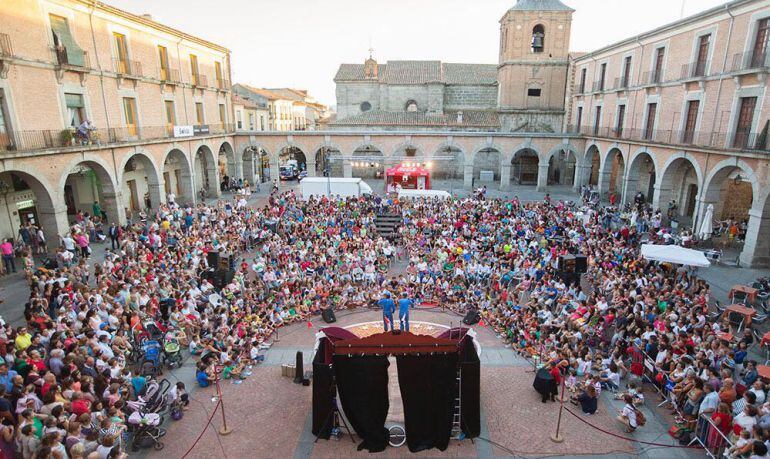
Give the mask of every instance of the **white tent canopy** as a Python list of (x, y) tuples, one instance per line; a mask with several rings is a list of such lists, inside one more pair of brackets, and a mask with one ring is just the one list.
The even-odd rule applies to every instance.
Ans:
[(648, 260), (686, 265), (692, 266), (705, 267), (711, 266), (709, 260), (705, 257), (704, 253), (696, 250), (686, 248), (676, 245), (666, 245), (642, 244), (641, 251), (642, 257)]

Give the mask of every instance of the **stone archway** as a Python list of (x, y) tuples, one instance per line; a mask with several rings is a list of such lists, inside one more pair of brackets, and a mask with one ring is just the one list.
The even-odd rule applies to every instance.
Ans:
[(574, 151), (565, 148), (559, 150), (551, 155), (548, 162), (547, 184), (559, 186), (573, 186), (576, 178), (576, 170), (577, 158)]
[(671, 159), (661, 172), (659, 183), (655, 188), (656, 192), (653, 202), (653, 206), (661, 210), (663, 215), (667, 215), (670, 203), (675, 202), (677, 209), (673, 216), (683, 224), (690, 225), (694, 222), (697, 208), (697, 198), (700, 192), (701, 183), (699, 174), (695, 164), (688, 157), (679, 157)]
[(740, 256), (740, 265), (758, 268), (765, 268), (770, 267), (770, 189), (767, 189), (763, 198), (752, 207), (749, 212), (749, 218), (745, 237), (744, 246)]
[(473, 158), (473, 186), (480, 186), (492, 184), (501, 180), (501, 167), (502, 155), (501, 151), (493, 147), (486, 147), (476, 152)]
[[(61, 200), (61, 195), (31, 172), (13, 169), (0, 172), (0, 228), (7, 228), (8, 232), (1, 235), (2, 238), (19, 238), (18, 231), (22, 225), (31, 224), (43, 230), (48, 252), (59, 245), (58, 237), (68, 231), (68, 225), (66, 208)], [(117, 218), (116, 213), (112, 216)]]
[(193, 180), (191, 167), (187, 157), (180, 149), (173, 149), (167, 154), (163, 164), (163, 175), (166, 197), (170, 193), (176, 194), (176, 202), (182, 204), (193, 203), (195, 200), (195, 194), (193, 186)]
[(307, 161), (305, 153), (299, 148), (295, 146), (286, 146), (279, 151), (279, 169), (285, 171), (292, 166), (295, 170), (295, 174), (299, 174), (299, 172), (307, 170)]
[(382, 151), (372, 145), (365, 145), (355, 149), (350, 159), (351, 177), (374, 180), (384, 180), (384, 176), (386, 164), (385, 163), (386, 159)]
[(156, 167), (152, 160), (146, 155), (142, 153), (136, 153), (126, 158), (121, 170), (121, 193), (124, 198), (124, 206), (133, 212), (137, 212), (141, 210), (150, 210), (155, 209), (166, 200), (164, 194)]
[(219, 197), (221, 193), (219, 185), (219, 177), (216, 160), (212, 151), (207, 145), (200, 145), (196, 151), (193, 163), (193, 168), (195, 180), (195, 189), (196, 195), (200, 196), (200, 191), (205, 190), (208, 197)]
[(439, 148), (430, 163), (431, 176), (431, 180), (462, 180), (464, 176), (465, 164), (465, 152), (459, 147), (452, 145), (446, 145)]
[(108, 221), (116, 220), (122, 224), (125, 217), (125, 211), (129, 206), (120, 200), (116, 188), (116, 182), (106, 167), (96, 160), (86, 160), (75, 163), (64, 175), (64, 181), (61, 192), (63, 193), (67, 214), (70, 221), (74, 222), (77, 211), (92, 214), (94, 202), (98, 202), (102, 213), (106, 214)]
[(331, 177), (344, 177), (344, 170), (343, 157), (341, 151), (335, 147), (324, 146), (318, 149), (315, 154), (315, 175), (319, 177), (326, 177), (327, 175)]
[(601, 157), (599, 149), (596, 145), (591, 145), (586, 152), (583, 167), (583, 173), (581, 179), (581, 184), (589, 185), (595, 188), (598, 187), (601, 167)]
[(759, 198), (759, 184), (753, 170), (741, 161), (725, 160), (714, 167), (704, 181), (699, 214), (701, 217), (709, 203), (714, 205), (714, 219), (719, 220), (731, 219), (740, 222), (749, 221), (751, 210), (756, 207), (754, 201)]
[(626, 177), (624, 188), (625, 192), (624, 196), (623, 203), (627, 203), (634, 202), (635, 198), (638, 193), (642, 193), (645, 202), (651, 203), (653, 200), (656, 181), (656, 171), (654, 158), (648, 151), (640, 151), (631, 159)]
[(518, 185), (538, 185), (539, 167), (539, 157), (537, 151), (531, 148), (523, 148), (515, 152), (511, 160), (511, 181)]
[(231, 145), (227, 142), (223, 142), (219, 149), (217, 159), (217, 164), (219, 175), (223, 180), (227, 177), (236, 179), (241, 178), (242, 173), (239, 170), (235, 155)]
[(621, 150), (617, 148), (610, 149), (601, 165), (601, 170), (599, 178), (599, 188), (603, 198), (609, 198), (613, 193), (617, 198), (618, 203), (621, 199), (623, 190), (623, 180), (625, 173), (625, 162)]

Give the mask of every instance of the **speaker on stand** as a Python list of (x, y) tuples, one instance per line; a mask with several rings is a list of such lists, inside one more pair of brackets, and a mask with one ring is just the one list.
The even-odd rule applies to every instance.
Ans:
[(322, 318), (325, 323), (332, 323), (336, 322), (336, 318), (333, 309), (329, 308), (327, 308), (322, 310)]

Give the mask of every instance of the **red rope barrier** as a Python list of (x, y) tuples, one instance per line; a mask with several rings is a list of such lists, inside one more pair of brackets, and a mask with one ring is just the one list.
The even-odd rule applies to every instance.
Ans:
[(182, 459), (185, 459), (196, 446), (209, 427), (221, 403), (221, 400), (218, 400), (204, 428), (195, 441), (187, 451), (182, 457)]
[(605, 434), (610, 435), (616, 438), (624, 440), (652, 446), (675, 448), (694, 448), (701, 449), (701, 445), (674, 445), (643, 441), (632, 438), (622, 436), (605, 430), (590, 423), (578, 415), (573, 412), (565, 406), (564, 409), (575, 417), (582, 422), (599, 431)]

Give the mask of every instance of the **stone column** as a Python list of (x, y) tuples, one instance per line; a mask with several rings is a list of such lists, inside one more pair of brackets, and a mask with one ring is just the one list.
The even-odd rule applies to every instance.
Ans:
[(637, 177), (631, 177), (630, 174), (624, 178), (623, 183), (623, 191), (622, 195), (621, 204), (625, 205), (627, 203), (632, 201), (635, 194), (637, 190), (639, 178)]
[(464, 182), (463, 189), (470, 191), (473, 189), (473, 172), (474, 168), (472, 164), (466, 164), (464, 167)]
[(274, 180), (277, 183), (280, 179), (280, 171), (279, 162), (277, 157), (271, 157), (269, 162), (270, 172), (269, 170), (270, 176), (269, 176), (271, 184)]
[(548, 176), (548, 172), (549, 168), (548, 163), (544, 165), (539, 165), (538, 168), (537, 186), (536, 189), (539, 192), (544, 192), (547, 190)]
[(609, 198), (609, 193), (611, 177), (611, 171), (607, 171), (605, 172), (600, 172), (598, 179), (598, 190), (600, 194), (601, 199), (604, 200)]
[(352, 178), (353, 176), (353, 167), (351, 162), (347, 160), (346, 159), (343, 163), (343, 176), (346, 178)]
[(249, 159), (243, 162), (243, 179), (248, 181), (251, 184), (253, 184), (255, 180), (255, 160), (253, 154)]
[(218, 168), (216, 164), (208, 164), (207, 162), (205, 173), (209, 183), (208, 189), (208, 193), (210, 198), (218, 198), (221, 196), (220, 179), (219, 172)]
[[(51, 206), (42, 205), (37, 200), (36, 208), (42, 229), (45, 237), (49, 252), (59, 246), (59, 237), (65, 234), (69, 229), (69, 225), (67, 213), (67, 207), (63, 203)], [(115, 214), (111, 215), (108, 212), (108, 217), (111, 222)]]
[[(125, 225), (126, 221), (126, 208), (131, 204), (124, 201), (122, 193), (117, 193), (103, 190), (100, 194), (100, 202), (102, 209), (106, 210), (109, 222), (117, 222), (121, 225)], [(141, 195), (137, 199), (142, 200)], [(140, 206), (142, 205), (140, 201)]]
[(588, 175), (590, 172), (590, 167), (585, 166), (581, 165), (576, 165), (575, 170), (575, 177), (573, 185), (573, 191), (578, 192), (580, 191), (581, 186), (587, 184), (588, 180)]
[(237, 159), (236, 157), (235, 162), (235, 177), (236, 179), (241, 178), (245, 178), (244, 175), (244, 167), (242, 159)]
[(740, 266), (745, 267), (758, 268), (770, 266), (770, 215), (765, 215), (764, 209), (755, 209), (751, 208), (749, 212), (749, 219), (744, 247), (739, 258)]
[(652, 205), (653, 209), (660, 209), (663, 215), (665, 216), (671, 196), (672, 191), (670, 187), (664, 187), (659, 183), (654, 184), (654, 189)]
[(315, 161), (311, 162), (308, 161), (306, 164), (307, 172), (307, 176), (310, 177), (315, 177), (317, 176), (316, 169), (317, 165)]
[(165, 203), (166, 201), (165, 192), (164, 194), (165, 188), (164, 183), (160, 182), (153, 183), (148, 180), (148, 191), (151, 203), (151, 210), (156, 210), (161, 203)]
[(183, 167), (179, 175), (178, 191), (177, 202), (182, 203), (195, 202), (196, 198), (193, 176), (189, 169), (185, 170)]
[(510, 191), (510, 186), (511, 164), (502, 164), (501, 168), (500, 191)]

